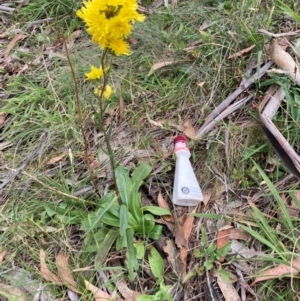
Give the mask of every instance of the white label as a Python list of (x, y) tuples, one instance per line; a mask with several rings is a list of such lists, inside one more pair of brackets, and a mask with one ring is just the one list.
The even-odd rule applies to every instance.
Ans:
[(195, 187), (188, 186), (184, 186), (180, 188), (182, 189), (181, 190), (182, 194), (187, 195), (194, 196), (199, 197), (197, 196), (202, 196), (201, 190), (199, 188)]

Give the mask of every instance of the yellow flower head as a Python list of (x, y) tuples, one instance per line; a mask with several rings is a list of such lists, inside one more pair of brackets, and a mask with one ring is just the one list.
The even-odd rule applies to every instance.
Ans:
[(94, 66), (91, 66), (91, 68), (90, 72), (86, 73), (85, 74), (88, 80), (92, 80), (99, 79), (104, 75), (104, 72), (102, 68), (98, 68)]
[(103, 95), (103, 96), (105, 99), (109, 99), (113, 91), (111, 86), (110, 85), (106, 85), (105, 88)]
[(77, 15), (84, 21), (87, 28), (87, 32), (92, 36), (92, 40), (99, 44), (102, 49), (107, 48), (111, 50), (117, 55), (125, 54), (126, 55), (130, 54), (129, 48), (128, 44), (124, 41), (131, 33), (135, 22), (144, 22), (145, 17), (137, 12), (137, 0), (84, 0), (81, 9), (77, 11)]
[(101, 93), (105, 99), (109, 99), (111, 95), (113, 92), (113, 90), (111, 86), (110, 85), (106, 85), (104, 89), (103, 94), (102, 93), (102, 89), (101, 87), (97, 88), (94, 89), (94, 93), (98, 96), (101, 97)]

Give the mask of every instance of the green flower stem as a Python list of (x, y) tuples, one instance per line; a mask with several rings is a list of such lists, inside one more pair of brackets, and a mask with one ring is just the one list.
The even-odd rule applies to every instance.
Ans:
[[(112, 168), (113, 179), (115, 186), (116, 194), (119, 195), (118, 190), (116, 179), (115, 171), (116, 165), (113, 151), (111, 145), (109, 136), (103, 125), (103, 120), (105, 112), (105, 110), (103, 107), (103, 96), (105, 89), (106, 86), (108, 82), (109, 74), (109, 70), (106, 72), (104, 72), (102, 88), (100, 92), (99, 99), (99, 114), (95, 109), (94, 111), (96, 115), (97, 113), (99, 118), (95, 118), (95, 122), (96, 124), (103, 133), (107, 150), (108, 155), (110, 160), (111, 170)], [(102, 55), (101, 60), (101, 66), (103, 70), (106, 70), (105, 62), (108, 54), (108, 50), (109, 49), (105, 48)]]

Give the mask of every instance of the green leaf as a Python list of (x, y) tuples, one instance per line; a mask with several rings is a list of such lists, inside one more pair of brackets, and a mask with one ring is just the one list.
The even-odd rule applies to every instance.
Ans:
[(210, 254), (216, 250), (216, 244), (215, 243), (211, 243), (207, 249), (205, 250), (203, 255), (205, 256), (209, 254)]
[(46, 212), (49, 217), (53, 217), (57, 212), (56, 211), (51, 209), (50, 207), (45, 204), (44, 203), (44, 208)]
[(141, 240), (139, 240), (134, 244), (135, 250), (136, 248), (137, 259), (143, 259), (145, 254), (145, 242)]
[(195, 258), (199, 259), (197, 258), (202, 258), (203, 257), (203, 253), (198, 249), (194, 249), (193, 254), (195, 257)]
[(152, 169), (152, 167), (146, 164), (141, 164), (134, 170), (131, 176), (132, 184), (132, 190), (133, 192), (136, 191), (136, 193), (142, 184), (144, 179), (151, 173)]
[(282, 199), (279, 194), (279, 193), (274, 185), (270, 180), (263, 170), (261, 169), (259, 165), (254, 162), (254, 164), (260, 173), (264, 180), (267, 184), (272, 194), (280, 207), (281, 210), (284, 218), (283, 217), (280, 221), (284, 224), (286, 228), (290, 230), (291, 234), (295, 233), (293, 232), (294, 228), (289, 214), (285, 205), (282, 200)]
[(153, 298), (155, 297), (151, 295), (140, 295), (137, 297), (137, 301), (155, 301), (157, 300)]
[(140, 193), (136, 192), (133, 191), (131, 194), (131, 198), (128, 204), (128, 210), (132, 215), (135, 220), (136, 223), (140, 220), (142, 216), (141, 203), (141, 198)]
[(123, 248), (127, 248), (127, 242), (126, 235), (122, 236), (119, 235), (116, 241), (116, 250), (118, 251), (122, 249)]
[(44, 206), (46, 212), (52, 215), (52, 216), (56, 214), (66, 223), (69, 224), (80, 224), (83, 220), (87, 218), (87, 213), (82, 210), (70, 210), (70, 206), (65, 204), (59, 205), (48, 204)]
[(126, 259), (128, 259), (124, 262), (126, 263), (129, 275), (128, 276), (129, 281), (133, 281), (136, 276), (136, 272), (134, 271), (137, 271), (139, 267), (136, 255), (136, 250), (133, 244), (133, 230), (131, 229), (127, 229), (126, 232), (127, 246)]
[(85, 236), (84, 243), (84, 248), (83, 252), (91, 252), (93, 253), (98, 251), (96, 250), (99, 250), (101, 244), (105, 238), (108, 233), (111, 229), (110, 229), (103, 227), (98, 231), (96, 233), (95, 231), (91, 232), (87, 235)]
[[(114, 201), (109, 207), (109, 211), (108, 212), (113, 215), (119, 218), (120, 212), (120, 206), (118, 202), (117, 203), (117, 199), (115, 203)], [(106, 204), (104, 205), (99, 208), (103, 208), (103, 209), (107, 208), (108, 205)]]
[(231, 284), (235, 282), (236, 282), (236, 276), (230, 272), (225, 270), (220, 266), (219, 266), (218, 270), (217, 270), (220, 275), (227, 283), (231, 283)]
[(291, 17), (298, 22), (300, 22), (300, 15), (296, 14), (288, 5), (281, 1), (278, 2), (283, 6), (279, 7), (283, 10), (283, 12)]
[(126, 169), (122, 166), (118, 166), (115, 170), (116, 181), (117, 183), (118, 189), (122, 203), (128, 205), (129, 201), (130, 201), (131, 195), (130, 191), (132, 187), (132, 183), (129, 177), (129, 173), (127, 169)]
[(146, 206), (142, 207), (142, 212), (147, 211), (153, 214), (158, 216), (171, 215), (171, 213), (168, 209), (156, 206)]
[(211, 259), (206, 260), (203, 265), (204, 265), (204, 266), (207, 270), (211, 270), (213, 267), (213, 263), (214, 259), (213, 258), (209, 258)]
[(105, 208), (100, 207), (96, 212), (93, 212), (88, 215), (87, 219), (83, 220), (81, 225), (80, 229), (88, 232), (91, 231), (97, 227), (101, 225), (100, 224), (102, 218), (113, 205), (116, 202), (117, 198), (114, 194), (110, 194), (110, 201), (108, 197), (107, 200), (107, 206), (103, 207)]
[(203, 248), (206, 244), (207, 242), (207, 236), (205, 227), (204, 227), (202, 224), (200, 229), (201, 231), (201, 239), (200, 244)]
[(154, 227), (155, 225), (154, 218), (153, 216), (149, 214), (144, 214), (141, 219), (136, 226), (133, 227), (135, 233), (137, 234), (148, 235)]
[(149, 238), (153, 239), (154, 240), (158, 240), (161, 236), (163, 228), (163, 226), (161, 225), (155, 225), (152, 229), (148, 234)]
[(182, 284), (184, 284), (192, 277), (196, 275), (197, 275), (197, 273), (195, 269), (191, 269), (191, 270), (187, 272), (187, 274), (183, 277), (182, 282)]
[(128, 213), (127, 208), (123, 203), (120, 207), (120, 222), (119, 220), (120, 226), (120, 235), (123, 236), (125, 235), (127, 227), (128, 227)]
[(119, 234), (119, 231), (115, 229), (111, 229), (106, 235), (104, 239), (99, 246), (99, 249), (95, 257), (95, 269), (98, 269), (102, 267), (102, 264), (106, 258), (106, 257), (112, 246), (116, 240)]
[(275, 251), (278, 255), (284, 259), (284, 254), (283, 256), (281, 251), (275, 247), (277, 247), (277, 245), (273, 245), (271, 242), (261, 235), (256, 231), (245, 226), (240, 224), (239, 226), (251, 235), (256, 239), (267, 246), (271, 248), (270, 249)]
[(160, 284), (163, 280), (164, 262), (161, 256), (155, 247), (151, 247), (150, 254), (149, 252), (148, 258), (150, 267), (153, 274), (157, 279), (158, 277), (158, 281)]
[(202, 217), (208, 219), (214, 219), (219, 220), (221, 217), (221, 215), (212, 213), (197, 213), (193, 214), (189, 214), (196, 217)]
[(217, 255), (217, 258), (218, 260), (226, 255), (229, 251), (231, 247), (231, 242), (228, 242), (228, 243), (216, 251)]
[(162, 281), (160, 284), (160, 288), (158, 292), (156, 293), (160, 296), (161, 296), (160, 300), (172, 301), (174, 300), (173, 297), (168, 291), (172, 286), (170, 285), (165, 285)]
[(97, 205), (96, 203), (97, 208), (101, 207), (105, 207), (106, 205), (111, 203), (113, 199), (116, 200), (117, 200), (117, 196), (116, 196), (115, 192), (110, 192), (108, 193), (97, 201)]
[(103, 214), (101, 221), (105, 224), (111, 226), (113, 226), (119, 228), (120, 224), (120, 217), (118, 217), (114, 215), (109, 212), (106, 212), (104, 216)]

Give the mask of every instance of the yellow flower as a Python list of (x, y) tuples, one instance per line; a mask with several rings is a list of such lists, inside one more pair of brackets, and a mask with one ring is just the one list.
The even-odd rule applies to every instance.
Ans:
[(99, 44), (102, 49), (107, 48), (111, 50), (117, 55), (126, 54), (126, 55), (130, 54), (129, 48), (128, 44), (124, 41), (131, 33), (135, 22), (144, 22), (145, 17), (137, 12), (138, 5), (136, 0), (85, 0), (80, 10), (77, 11), (77, 16), (81, 18), (84, 21), (87, 28), (87, 32), (92, 36), (92, 40)]
[(131, 53), (128, 43), (124, 41), (121, 39), (111, 39), (109, 42), (109, 43), (108, 47), (118, 56), (123, 54), (124, 55), (130, 55)]
[(85, 74), (88, 80), (100, 79), (104, 74), (104, 72), (102, 68), (98, 68), (94, 66), (91, 66), (91, 68), (90, 72), (86, 73)]
[(106, 99), (109, 99), (113, 91), (111, 86), (110, 85), (106, 85), (103, 93), (103, 97)]
[(106, 85), (104, 89), (103, 94), (102, 93), (102, 87), (96, 88), (95, 87), (94, 92), (97, 96), (101, 97), (101, 93), (105, 99), (109, 99), (111, 95), (113, 92), (112, 87), (110, 85)]

